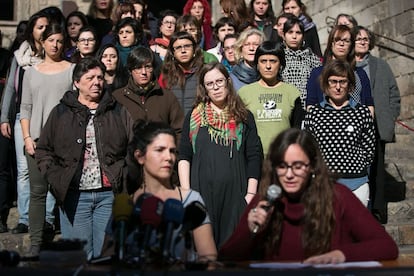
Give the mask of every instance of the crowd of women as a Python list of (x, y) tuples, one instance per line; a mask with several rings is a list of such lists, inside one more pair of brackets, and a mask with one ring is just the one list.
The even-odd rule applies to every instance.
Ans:
[[(59, 225), (63, 238), (86, 240), (85, 250), (89, 260), (101, 256), (107, 225), (111, 224), (111, 213), (114, 194), (129, 193), (134, 203), (142, 194), (150, 193), (162, 200), (173, 198), (187, 205), (194, 200), (205, 204), (208, 216), (193, 232), (195, 251), (207, 261), (256, 259), (277, 260), (298, 260), (314, 263), (393, 259), (398, 255), (398, 248), (379, 222), (386, 223), (386, 203), (384, 199), (384, 145), (394, 140), (394, 121), (399, 116), (400, 104), (398, 87), (388, 64), (370, 53), (375, 45), (375, 38), (367, 28), (358, 25), (352, 15), (340, 14), (329, 35), (325, 52), (321, 51), (317, 29), (301, 0), (283, 0), (280, 15), (276, 17), (270, 0), (251, 0), (248, 6), (244, 0), (220, 0), (223, 17), (212, 27), (210, 6), (208, 0), (187, 0), (181, 16), (169, 9), (160, 12), (156, 26), (144, 0), (93, 0), (87, 15), (77, 10), (64, 17), (59, 9), (50, 7), (35, 13), (26, 23), (25, 37), (14, 43), (2, 99), (1, 116), (2, 147), (7, 148), (13, 140), (17, 165), (17, 202), (19, 221), (12, 233), (30, 233), (31, 243), (30, 256), (37, 256), (45, 243), (53, 239), (55, 225)], [(274, 183), (282, 188), (282, 193), (274, 206), (264, 200), (268, 186)], [(8, 232), (6, 223), (10, 200), (2, 192), (0, 232)]]

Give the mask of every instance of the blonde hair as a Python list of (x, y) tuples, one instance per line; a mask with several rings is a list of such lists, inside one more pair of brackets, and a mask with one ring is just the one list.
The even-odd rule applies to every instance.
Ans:
[(242, 32), (241, 33), (239, 37), (235, 43), (235, 56), (237, 63), (242, 59), (242, 49), (243, 45), (247, 39), (249, 37), (253, 35), (258, 35), (260, 38), (260, 44), (265, 40), (265, 36), (263, 32), (255, 28), (249, 28)]

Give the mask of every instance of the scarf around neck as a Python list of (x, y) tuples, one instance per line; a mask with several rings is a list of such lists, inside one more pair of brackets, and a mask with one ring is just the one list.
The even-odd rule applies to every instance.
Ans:
[(234, 74), (238, 79), (244, 83), (249, 84), (259, 80), (260, 76), (256, 69), (254, 68), (249, 67), (243, 62), (245, 61), (241, 61), (241, 62), (235, 65), (232, 70), (232, 74)]
[(311, 21), (310, 21), (302, 14), (299, 16), (299, 20), (304, 24), (304, 30), (305, 32), (314, 27), (315, 27), (315, 23)]
[(24, 41), (20, 46), (14, 53), (14, 55), (19, 66), (20, 66), (26, 70), (29, 67), (38, 64), (44, 60), (40, 57), (34, 55), (34, 53), (31, 48), (30, 44), (26, 41)]
[(236, 143), (236, 149), (240, 150), (242, 139), (243, 123), (236, 124), (235, 119), (229, 115), (227, 106), (219, 115), (212, 107), (210, 103), (201, 103), (193, 109), (190, 118), (190, 129), (189, 134), (194, 154), (196, 151), (196, 140), (200, 127), (207, 127), (210, 138), (211, 141), (217, 144), (225, 146), (233, 146), (234, 140)]

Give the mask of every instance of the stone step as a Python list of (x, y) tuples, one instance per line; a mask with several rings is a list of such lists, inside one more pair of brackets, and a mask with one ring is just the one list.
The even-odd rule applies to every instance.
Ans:
[(414, 199), (408, 199), (398, 202), (389, 202), (388, 205), (388, 223), (394, 224), (397, 223), (413, 223), (414, 225)]
[(388, 223), (385, 227), (386, 230), (391, 236), (400, 248), (408, 248), (414, 246), (414, 223), (396, 224)]

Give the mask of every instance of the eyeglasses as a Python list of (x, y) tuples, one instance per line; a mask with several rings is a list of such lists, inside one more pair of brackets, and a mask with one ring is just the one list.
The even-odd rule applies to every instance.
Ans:
[(334, 43), (337, 44), (341, 43), (346, 44), (350, 44), (351, 42), (351, 40), (349, 39), (342, 39), (339, 37), (335, 37), (334, 39)]
[(348, 80), (346, 79), (337, 80), (333, 79), (328, 79), (328, 84), (332, 87), (336, 87), (339, 83), (340, 87), (344, 87), (348, 84)]
[(185, 50), (183, 51), (190, 50), (193, 46), (193, 44), (183, 44), (185, 45), (174, 46), (173, 49), (175, 51), (181, 51)]
[(143, 71), (141, 70), (145, 69), (145, 71), (152, 72), (153, 70), (153, 66), (149, 64), (145, 65), (143, 65), (139, 67), (135, 67), (133, 70)]
[(78, 42), (82, 44), (90, 43), (94, 43), (95, 41), (95, 39), (93, 38), (81, 38), (77, 40), (79, 41)]
[(306, 170), (309, 166), (311, 164), (307, 164), (301, 161), (296, 161), (289, 165), (285, 163), (284, 162), (276, 166), (276, 172), (278, 176), (283, 176), (287, 174), (289, 168), (291, 169), (293, 174), (296, 176), (303, 176), (306, 174)]
[(369, 38), (367, 37), (358, 37), (360, 38), (356, 38), (355, 42), (358, 43), (363, 43), (361, 42), (368, 43), (369, 42)]
[(161, 24), (170, 25), (174, 25), (177, 23), (174, 21), (170, 21), (166, 20), (161, 22), (163, 23)]
[(212, 81), (205, 83), (204, 84), (205, 88), (208, 90), (213, 90), (215, 85), (219, 88), (224, 87), (226, 84), (226, 80), (225, 78), (221, 78), (214, 81)]
[(235, 45), (233, 45), (229, 46), (223, 47), (223, 50), (226, 52), (230, 50), (234, 50), (235, 49)]

